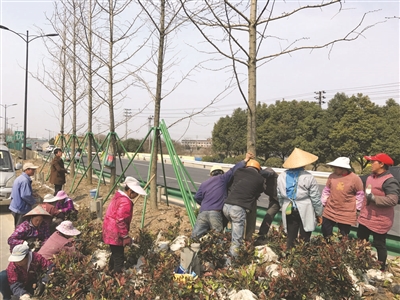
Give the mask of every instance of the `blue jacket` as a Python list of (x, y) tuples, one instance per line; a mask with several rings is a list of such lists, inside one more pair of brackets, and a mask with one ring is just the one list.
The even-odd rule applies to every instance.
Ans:
[(233, 167), (224, 174), (211, 177), (200, 185), (199, 189), (195, 195), (195, 199), (198, 204), (201, 204), (200, 211), (222, 210), (224, 203), (224, 201), (227, 196), (227, 187), (236, 169), (245, 167), (245, 161), (240, 161)]
[(36, 205), (36, 200), (33, 196), (32, 187), (32, 182), (30, 178), (26, 173), (22, 173), (19, 177), (16, 178), (12, 187), (11, 197), (12, 199), (9, 208), (12, 212), (20, 214), (24, 214), (30, 211), (35, 203)]

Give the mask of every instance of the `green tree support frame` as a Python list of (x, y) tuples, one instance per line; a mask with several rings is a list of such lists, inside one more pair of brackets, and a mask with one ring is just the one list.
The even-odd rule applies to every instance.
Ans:
[[(153, 135), (151, 147), (151, 153), (153, 153), (155, 148), (156, 143), (159, 143), (160, 154), (167, 205), (169, 205), (168, 198), (168, 189), (166, 181), (165, 172), (164, 159), (162, 151), (161, 135), (163, 135), (165, 144), (167, 148), (171, 163), (173, 167), (191, 225), (193, 227), (196, 221), (196, 217), (195, 213), (197, 206), (191, 191), (191, 185), (197, 192), (197, 188), (176, 152), (164, 121), (163, 119), (159, 128), (153, 127), (149, 131), (138, 147), (135, 153), (131, 157), (127, 152), (121, 140), (115, 132), (109, 132), (105, 140), (99, 145), (95, 139), (93, 133), (90, 132), (86, 134), (84, 140), (80, 143), (76, 136), (71, 136), (68, 142), (64, 142), (67, 148), (70, 144), (72, 138), (76, 138), (78, 143), (78, 147), (82, 149), (82, 154), (87, 153), (87, 157), (91, 157), (91, 159), (87, 167), (84, 165), (83, 160), (78, 161), (76, 168), (82, 171), (82, 175), (75, 186), (75, 180), (77, 175), (76, 171), (71, 187), (70, 192), (74, 193), (80, 184), (84, 177), (87, 177), (88, 168), (92, 167), (98, 179), (97, 189), (98, 191), (102, 181), (106, 185), (105, 177), (106, 169), (105, 163), (110, 145), (111, 137), (114, 136), (118, 144), (127, 155), (128, 163), (124, 168), (120, 153), (115, 153), (114, 162), (119, 161), (122, 172), (118, 177), (114, 185), (110, 188), (108, 193), (103, 200), (103, 205), (107, 201), (118, 185), (125, 180), (125, 173), (132, 163), (139, 181), (143, 187), (145, 184), (133, 162), (139, 150), (151, 134)], [(86, 146), (89, 138), (93, 140), (92, 145), (94, 145), (96, 153), (93, 157), (86, 150)], [(145, 214), (147, 203), (147, 197), (145, 195), (141, 221), (141, 229), (144, 226)], [(101, 167), (100, 170), (94, 170), (93, 163), (96, 159)], [(150, 171), (152, 160), (151, 158), (147, 179), (147, 183), (151, 177)], [(98, 153), (101, 148), (104, 154), (101, 158)], [(96, 192), (94, 200), (99, 196)], [(60, 137), (65, 141), (65, 136)], [(48, 162), (49, 156), (44, 164)], [(46, 179), (48, 181), (49, 172)], [(65, 167), (69, 167), (70, 163)]]

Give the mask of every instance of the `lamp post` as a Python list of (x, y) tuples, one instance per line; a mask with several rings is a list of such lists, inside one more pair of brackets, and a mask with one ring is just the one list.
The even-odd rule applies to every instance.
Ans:
[(0, 104), (0, 105), (4, 107), (4, 142), (6, 142), (6, 137), (7, 121), (7, 108), (13, 106), (14, 106), (18, 104), (14, 103), (9, 105), (5, 104)]
[(30, 37), (28, 29), (26, 32), (26, 37), (22, 34), (14, 31), (4, 26), (0, 25), (0, 29), (3, 29), (11, 32), (15, 34), (21, 38), (26, 44), (26, 59), (25, 80), (25, 89), (24, 110), (24, 124), (23, 129), (24, 133), (23, 142), (23, 160), (26, 160), (26, 148), (27, 128), (27, 111), (28, 89), (28, 63), (29, 43), (38, 38), (50, 37), (54, 37), (60, 35), (56, 33), (55, 33), (36, 36), (31, 36)]

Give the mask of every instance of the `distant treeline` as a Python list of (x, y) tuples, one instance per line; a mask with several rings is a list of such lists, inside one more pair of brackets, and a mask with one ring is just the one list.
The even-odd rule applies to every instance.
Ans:
[[(257, 108), (257, 137), (256, 142), (257, 156), (265, 161), (273, 159), (283, 161), (296, 146), (320, 157), (314, 166), (316, 168), (318, 164), (330, 161), (340, 156), (349, 156), (352, 162), (358, 162), (363, 170), (368, 162), (363, 160), (363, 156), (383, 152), (389, 154), (394, 160), (396, 165), (400, 163), (400, 106), (392, 99), (387, 100), (385, 106), (379, 106), (371, 101), (367, 95), (359, 94), (349, 97), (343, 93), (338, 93), (328, 103), (328, 109), (323, 109), (316, 103), (304, 101), (278, 101), (274, 104), (268, 105), (258, 103)], [(243, 155), (246, 151), (247, 111), (237, 107), (230, 116), (222, 117), (214, 126), (212, 133), (212, 145), (214, 153), (222, 153), (226, 157)]]

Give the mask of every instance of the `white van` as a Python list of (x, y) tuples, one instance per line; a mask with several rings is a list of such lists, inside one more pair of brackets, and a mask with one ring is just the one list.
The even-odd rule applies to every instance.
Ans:
[(11, 192), (14, 181), (16, 179), (16, 175), (15, 170), (22, 169), (22, 164), (18, 163), (14, 168), (12, 157), (10, 152), (8, 148), (4, 145), (0, 145), (0, 205), (9, 205), (11, 201)]

